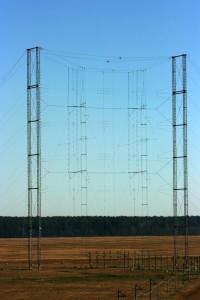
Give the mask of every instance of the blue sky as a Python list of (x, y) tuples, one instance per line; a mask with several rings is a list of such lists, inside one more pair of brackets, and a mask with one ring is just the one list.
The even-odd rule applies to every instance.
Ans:
[[(0, 186), (0, 215), (27, 215), (27, 194), (26, 127), (26, 49), (38, 45), (44, 48), (42, 55), (42, 84), (47, 88), (42, 91), (43, 103), (55, 103), (55, 91), (50, 90), (50, 82), (59, 90), (59, 101), (63, 104), (65, 91), (60, 90), (65, 72), (63, 67), (56, 64), (51, 58), (51, 53), (59, 55), (63, 52), (71, 57), (65, 60), (65, 65), (70, 64), (69, 60), (87, 67), (118, 69), (123, 68), (134, 69), (145, 68), (158, 60), (131, 60), (126, 57), (167, 57), (184, 53), (188, 54), (188, 127), (189, 197), (189, 214), (199, 214), (200, 203), (198, 185), (199, 172), (198, 161), (200, 148), (199, 137), (199, 106), (200, 44), (199, 40), (200, 32), (199, 16), (200, 8), (200, 1), (172, 0), (167, 1), (147, 0), (100, 0), (73, 0), (44, 1), (14, 0), (6, 1), (0, 0), (1, 35), (0, 60), (0, 91), (1, 99), (0, 126), (1, 136), (0, 153), (1, 157)], [(151, 173), (149, 187), (149, 215), (172, 215), (172, 202), (170, 186), (172, 178), (170, 158), (170, 118), (171, 61), (167, 60), (161, 65), (146, 72), (148, 97), (150, 133), (149, 134), (149, 173)], [(114, 178), (110, 179), (101, 177), (101, 179), (90, 179), (89, 188), (88, 210), (90, 214), (133, 215), (134, 210), (130, 199), (124, 202), (122, 194), (118, 199), (113, 193)], [(62, 158), (68, 149), (57, 146), (65, 143), (67, 126), (64, 122), (65, 112), (52, 110), (48, 106), (43, 115), (43, 120), (54, 123), (42, 128), (46, 139), (43, 139), (44, 167), (48, 169), (62, 171), (61, 163), (46, 162), (53, 152), (55, 159)], [(80, 215), (80, 204), (77, 199), (76, 210), (64, 186), (66, 177), (50, 174), (44, 177), (43, 188), (43, 215)], [(99, 129), (96, 122), (96, 138), (101, 144), (111, 133), (111, 127), (106, 126), (106, 135), (103, 136), (103, 129)], [(92, 115), (89, 120), (92, 128), (97, 120), (106, 122), (111, 116), (106, 113), (101, 115)], [(91, 139), (88, 141), (89, 153), (93, 151), (98, 158), (97, 146), (93, 143), (91, 131), (88, 127), (88, 134)], [(88, 102), (92, 101), (89, 91), (92, 82), (101, 76), (95, 73), (93, 78), (89, 72), (88, 79)], [(92, 54), (104, 57), (100, 60), (91, 55), (87, 60), (81, 56), (73, 58), (71, 53)], [(113, 118), (120, 123), (127, 121), (126, 113), (120, 115), (116, 113)], [(125, 156), (128, 150), (122, 150), (113, 168), (120, 168), (117, 162)], [(116, 128), (112, 133), (115, 139), (115, 143), (119, 142)], [(113, 79), (108, 76), (104, 84), (110, 85)], [(158, 127), (160, 123), (167, 128), (165, 132)], [(102, 204), (102, 189), (104, 189), (104, 196), (105, 208)], [(53, 60), (61, 62), (61, 57), (52, 56)], [(155, 149), (157, 158), (162, 157), (160, 164), (154, 156)], [(105, 180), (110, 181), (105, 193)], [(140, 206), (135, 213), (141, 215), (142, 211)], [(122, 57), (122, 63), (117, 60), (112, 57)], [(116, 178), (116, 182), (123, 182), (123, 178)], [(165, 172), (158, 175), (158, 171), (163, 168)], [(99, 196), (92, 200), (100, 189)], [(120, 104), (120, 98), (116, 98), (117, 104)], [(120, 79), (120, 75), (116, 75), (116, 81)], [(120, 190), (125, 191), (125, 183)], [(98, 98), (102, 106), (102, 97)], [(115, 195), (120, 192), (116, 188)], [(103, 87), (98, 84), (97, 89)], [(100, 181), (97, 187), (96, 180)], [(167, 153), (164, 158), (165, 148)], [(160, 180), (161, 176), (165, 178)]]

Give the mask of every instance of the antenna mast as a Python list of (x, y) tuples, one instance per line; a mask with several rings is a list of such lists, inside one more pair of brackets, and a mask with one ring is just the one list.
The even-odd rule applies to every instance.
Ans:
[(172, 108), (173, 130), (173, 200), (174, 222), (174, 254), (175, 264), (176, 266), (179, 253), (179, 246), (180, 236), (184, 237), (183, 245), (185, 258), (186, 262), (189, 254), (188, 239), (188, 176), (187, 153), (187, 89), (186, 66), (186, 54), (181, 55), (172, 57)]
[(28, 257), (29, 269), (32, 269), (33, 263), (33, 214), (34, 214), (33, 207), (37, 207), (36, 215), (37, 225), (36, 231), (37, 239), (37, 263), (38, 269), (41, 269), (41, 120), (40, 97), (40, 47), (33, 48), (27, 49), (27, 137), (28, 171), (28, 224), (29, 222), (28, 231)]

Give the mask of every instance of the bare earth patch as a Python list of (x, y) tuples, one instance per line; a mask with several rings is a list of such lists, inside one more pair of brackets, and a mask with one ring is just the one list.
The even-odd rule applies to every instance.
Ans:
[[(123, 251), (151, 253), (151, 255), (173, 255), (173, 237), (103, 237), (101, 238), (43, 238), (42, 243), (42, 269), (38, 271), (35, 264), (32, 271), (28, 269), (27, 256), (27, 240), (23, 239), (0, 239), (0, 299), (6, 300), (11, 299), (21, 300), (30, 299), (38, 300), (41, 299), (84, 299), (99, 299), (103, 300), (108, 299), (117, 299), (118, 289), (126, 295), (126, 299), (134, 299), (135, 288), (135, 284), (143, 289), (144, 296), (138, 299), (149, 299), (149, 283), (150, 277), (153, 278), (160, 290), (152, 289), (152, 299), (156, 299), (166, 288), (170, 289), (175, 283), (171, 281), (168, 286), (162, 285), (162, 281), (166, 281), (169, 275), (165, 270), (136, 270), (131, 267), (127, 268), (95, 268), (97, 267), (90, 268), (87, 256), (89, 252), (93, 253), (107, 251), (117, 252)], [(180, 279), (177, 283), (177, 290), (171, 294), (168, 299), (174, 299), (178, 300), (185, 299), (189, 300), (194, 299), (200, 299), (200, 283), (198, 279), (193, 279), (184, 283)], [(199, 249), (200, 237), (190, 237), (190, 255), (199, 255)], [(33, 260), (35, 261), (36, 246), (33, 244)], [(157, 279), (158, 274), (160, 276), (159, 283)], [(141, 292), (138, 289), (137, 294)]]

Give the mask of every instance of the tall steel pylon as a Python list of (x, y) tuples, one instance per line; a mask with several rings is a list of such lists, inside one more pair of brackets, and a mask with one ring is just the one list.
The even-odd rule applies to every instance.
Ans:
[[(36, 254), (37, 266), (39, 270), (41, 267), (41, 124), (40, 93), (40, 47), (36, 47), (34, 48), (27, 49), (27, 144), (28, 166), (28, 234), (28, 257), (29, 269), (32, 269), (33, 263), (33, 245), (33, 230), (36, 231), (37, 240), (36, 247)], [(38, 228), (33, 228), (33, 216), (36, 216), (36, 227)], [(34, 207), (36, 207), (36, 211), (34, 211)]]
[[(184, 249), (184, 254), (186, 261), (189, 254), (188, 237), (188, 176), (187, 153), (187, 89), (186, 66), (186, 54), (181, 55), (172, 57), (172, 108), (173, 130), (173, 200), (174, 222), (174, 255), (175, 263), (177, 263), (178, 254), (179, 256), (181, 247)], [(182, 235), (184, 240), (182, 246), (180, 243)]]

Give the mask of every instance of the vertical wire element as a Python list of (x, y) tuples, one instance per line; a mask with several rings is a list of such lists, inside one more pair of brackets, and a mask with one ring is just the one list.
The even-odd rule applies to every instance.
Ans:
[(85, 68), (80, 68), (82, 69), (71, 70), (71, 79), (70, 76), (70, 69), (68, 69), (68, 105), (67, 103), (68, 111), (68, 150), (69, 148), (68, 157), (68, 163), (69, 181), (72, 181), (73, 187), (71, 192), (71, 186), (69, 191), (72, 196), (74, 214), (75, 215), (76, 198), (80, 200), (80, 215), (87, 216), (88, 212), (87, 203), (88, 193), (88, 189), (87, 185), (88, 181), (87, 160), (87, 117), (86, 108), (85, 85)]
[[(75, 158), (74, 156), (75, 164), (74, 183), (74, 196), (75, 196), (74, 200), (81, 197), (81, 177), (82, 175), (80, 169), (81, 160), (80, 158), (82, 142), (81, 139), (81, 135), (80, 130), (81, 132), (82, 128), (80, 125), (80, 113), (81, 115), (80, 108), (80, 101), (78, 92), (79, 90), (79, 73), (77, 69), (74, 69), (74, 86), (75, 106), (75, 136), (74, 140), (75, 148)], [(81, 208), (81, 204), (79, 201), (79, 208)]]
[[(128, 84), (128, 135), (128, 173), (129, 185), (129, 189), (131, 200), (132, 202), (133, 200), (133, 213), (135, 217), (136, 209), (136, 189), (135, 185), (136, 185), (135, 181), (135, 177), (134, 172), (136, 175), (137, 171), (135, 168), (135, 153), (134, 149), (135, 141), (135, 134), (134, 130), (135, 126), (134, 127), (135, 117), (134, 103), (134, 99), (131, 95), (133, 94), (133, 89), (131, 93), (131, 87), (134, 88), (134, 72), (132, 73), (128, 72), (127, 76)], [(133, 85), (130, 84), (133, 79)]]
[(146, 144), (145, 142), (146, 148), (146, 158), (145, 162), (146, 162), (145, 166), (146, 174), (145, 172), (146, 188), (146, 195), (147, 213), (147, 218), (149, 215), (149, 199), (148, 180), (148, 112), (147, 108), (148, 109), (147, 105), (148, 106), (146, 98), (146, 70), (144, 70), (144, 90), (145, 108), (146, 108), (145, 111), (145, 134)]
[(84, 70), (83, 67), (81, 71), (80, 86), (80, 115), (81, 135), (81, 156), (80, 161), (81, 165), (80, 170), (81, 168), (81, 211), (82, 215), (87, 216), (88, 212), (87, 202), (88, 192), (88, 188), (87, 184), (88, 180), (87, 161), (87, 124), (86, 103), (86, 98), (84, 94), (85, 87), (84, 86)]
[[(32, 269), (33, 263), (33, 244), (32, 240), (33, 236), (33, 224), (32, 220), (33, 214), (33, 200), (35, 205), (36, 203), (37, 209), (37, 213), (36, 217), (37, 225), (36, 231), (37, 235), (37, 266), (39, 271), (41, 268), (41, 118), (40, 95), (40, 47), (34, 47), (36, 48), (27, 49), (27, 137), (28, 171), (28, 218), (29, 222), (28, 245), (28, 259), (29, 269)], [(35, 76), (32, 76), (33, 71), (35, 71)], [(36, 174), (34, 173), (34, 169), (36, 169)]]
[(116, 209), (116, 186), (115, 169), (115, 108), (114, 110), (115, 106), (115, 72), (113, 69), (112, 76), (112, 92), (113, 100), (112, 98), (113, 106), (113, 112), (112, 116), (113, 126), (113, 139), (112, 143), (113, 153), (113, 162), (112, 166), (113, 174), (113, 193), (114, 211), (114, 215), (115, 217)]
[(139, 71), (137, 69), (136, 74), (135, 82), (136, 86), (135, 88), (136, 96), (136, 103), (135, 108), (136, 106), (135, 115), (135, 131), (136, 129), (135, 136), (135, 153), (137, 178), (136, 187), (136, 196), (138, 199), (140, 188), (140, 176), (141, 178), (140, 169), (141, 169), (139, 155), (140, 151), (139, 146), (139, 110), (138, 111), (139, 105), (139, 82), (139, 77), (138, 73)]
[(106, 213), (106, 135), (105, 118), (105, 74), (103, 70), (102, 77), (102, 103), (103, 108), (102, 112), (103, 114), (102, 118), (103, 124), (102, 123), (103, 129), (103, 190), (104, 212), (104, 217)]
[(67, 152), (68, 160), (68, 172), (69, 190), (69, 199), (73, 201), (73, 214), (75, 217), (75, 204), (72, 189), (72, 178), (71, 171), (72, 173), (71, 164), (71, 158), (72, 154), (71, 149), (71, 122), (73, 127), (73, 119), (71, 119), (71, 115), (70, 100), (70, 86), (71, 88), (70, 79), (70, 69), (68, 66), (67, 75), (67, 136), (68, 154)]
[(75, 72), (75, 89), (76, 113), (75, 128), (76, 134), (75, 141), (76, 149), (75, 147), (76, 154), (75, 159), (76, 165), (76, 169), (77, 173), (75, 173), (75, 178), (77, 181), (75, 188), (76, 192), (76, 196), (77, 195), (79, 194), (81, 197), (81, 185), (80, 180), (81, 175), (78, 171), (80, 167), (81, 160), (80, 159), (80, 154), (81, 148), (80, 150), (81, 144), (81, 140), (80, 131), (82, 128), (80, 125), (80, 104), (78, 92), (79, 86), (79, 73), (77, 69), (73, 72)]
[[(142, 86), (141, 105), (140, 109), (141, 115), (141, 125), (140, 123), (141, 129), (141, 165), (142, 185), (142, 204), (143, 216), (147, 217), (148, 215), (148, 182), (147, 163), (148, 161), (147, 157), (148, 153), (147, 150), (148, 149), (147, 145), (148, 141), (147, 136), (147, 107), (145, 93), (145, 70), (143, 70), (142, 72), (141, 70), (142, 76)], [(145, 213), (144, 212), (144, 207), (146, 208)]]
[[(145, 139), (143, 130), (144, 126), (144, 114), (143, 110), (144, 108), (143, 97), (142, 92), (143, 94), (142, 85), (141, 88), (141, 96), (139, 105), (140, 109), (140, 159), (141, 181), (141, 198), (142, 210), (142, 214), (143, 218), (145, 216), (144, 211), (145, 204), (144, 197), (145, 193), (144, 176), (144, 164), (145, 156), (144, 158), (145, 153), (144, 149)], [(141, 72), (140, 73), (141, 75)]]
[[(137, 115), (137, 104), (135, 103), (136, 99), (136, 74), (134, 71), (132, 74), (133, 79), (132, 77), (131, 83), (132, 81), (131, 90), (131, 95), (135, 95), (133, 96), (135, 97), (132, 96), (131, 105), (136, 107), (136, 110), (132, 110), (131, 116), (132, 114), (131, 121), (131, 132), (132, 140), (130, 140), (132, 146), (131, 147), (132, 167), (132, 171), (138, 171), (138, 167), (136, 164), (137, 159), (138, 159), (136, 150), (137, 148), (136, 143), (137, 145), (137, 119), (136, 121)], [(136, 199), (138, 195), (137, 187), (138, 175), (133, 175), (132, 178), (132, 187), (134, 211), (134, 216), (136, 216)], [(134, 167), (135, 165), (135, 169)]]
[[(71, 156), (72, 162), (72, 171), (70, 172), (74, 172), (76, 169), (76, 153), (77, 135), (76, 125), (77, 123), (77, 109), (75, 108), (72, 111), (72, 139), (71, 143), (72, 147), (72, 158)], [(72, 187), (74, 211), (74, 216), (76, 213), (76, 192), (77, 194), (76, 185), (76, 174), (74, 173), (72, 173)], [(73, 99), (75, 88), (74, 77), (74, 69), (72, 69), (71, 72), (71, 87), (70, 91), (71, 93), (71, 97)], [(74, 104), (73, 102), (71, 103), (71, 99), (70, 100), (70, 107), (73, 103), (75, 107), (77, 103), (73, 100), (72, 101), (74, 101)]]
[[(142, 96), (141, 94), (139, 101), (139, 106), (140, 110), (139, 121), (140, 139), (140, 149), (139, 158), (140, 162), (141, 180), (141, 198), (142, 216), (144, 217), (144, 184), (143, 180), (144, 180), (143, 172), (144, 168), (143, 163), (143, 142), (144, 144), (143, 138), (144, 140), (143, 133), (143, 124), (142, 126), (143, 120), (143, 109), (142, 111), (143, 101)], [(142, 94), (142, 91), (141, 92)]]
[[(148, 215), (148, 195), (147, 160), (147, 114), (146, 110), (145, 79), (145, 70), (140, 71), (138, 70), (131, 74), (133, 78), (132, 79), (128, 73), (128, 134), (128, 162), (129, 184), (129, 190), (134, 203), (134, 215), (136, 215), (136, 209), (137, 199), (141, 202), (142, 214), (143, 216), (143, 210), (145, 206), (147, 211), (146, 215)], [(134, 92), (134, 97), (131, 97), (130, 92), (130, 77), (133, 81), (132, 88), (132, 95)]]
[[(128, 124), (128, 172), (129, 188), (129, 192), (132, 199), (132, 193), (131, 176), (132, 176), (130, 172), (131, 172), (131, 118), (130, 101), (130, 72), (127, 73), (128, 88), (127, 86), (128, 92)], [(135, 207), (134, 208), (135, 210)]]

